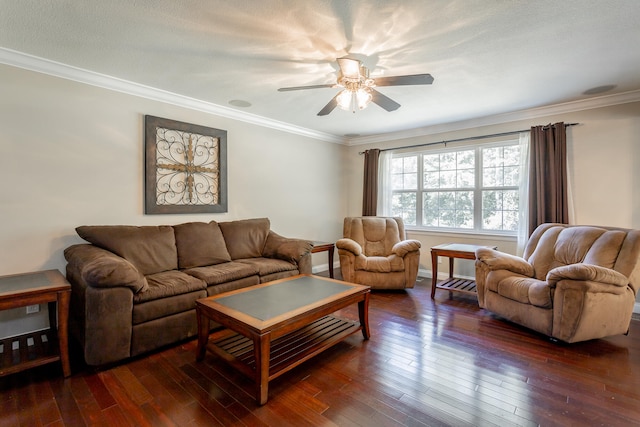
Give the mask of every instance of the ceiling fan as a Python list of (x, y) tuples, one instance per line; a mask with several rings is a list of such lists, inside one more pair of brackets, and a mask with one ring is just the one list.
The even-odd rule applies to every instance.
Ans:
[(435, 79), (429, 74), (423, 74), (370, 78), (369, 71), (359, 60), (348, 58), (338, 58), (337, 62), (340, 69), (338, 75), (337, 82), (333, 84), (327, 84), (279, 88), (278, 91), (287, 91), (323, 88), (342, 88), (343, 90), (333, 97), (329, 102), (317, 115), (324, 116), (332, 112), (336, 106), (346, 110), (356, 111), (366, 108), (371, 101), (389, 112), (399, 109), (400, 104), (376, 90), (375, 87), (388, 86), (415, 85), (431, 84)]

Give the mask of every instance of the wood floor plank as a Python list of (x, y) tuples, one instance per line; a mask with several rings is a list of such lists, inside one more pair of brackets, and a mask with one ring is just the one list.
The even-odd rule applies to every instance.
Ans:
[(118, 380), (113, 370), (102, 372), (98, 374), (105, 385), (109, 390), (111, 394), (125, 415), (133, 425), (137, 425), (141, 427), (151, 427), (152, 425), (150, 421), (146, 418), (145, 413), (136, 402), (132, 400), (126, 389)]
[(149, 390), (142, 385), (137, 376), (128, 368), (132, 365), (122, 365), (114, 368), (110, 371), (120, 384), (135, 405), (140, 406), (152, 400), (153, 397)]
[(85, 423), (89, 425), (105, 425), (103, 422), (102, 409), (95, 398), (88, 384), (85, 380), (86, 376), (82, 375), (77, 375), (69, 379), (71, 392), (76, 400), (79, 409)]

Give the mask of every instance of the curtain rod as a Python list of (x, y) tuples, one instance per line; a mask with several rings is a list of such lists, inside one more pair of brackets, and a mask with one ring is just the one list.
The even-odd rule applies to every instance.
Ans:
[[(478, 136), (470, 137), (427, 143), (406, 146), (396, 147), (392, 148), (380, 149), (380, 152), (393, 150), (397, 150), (409, 148), (413, 148), (429, 146), (449, 143), (454, 142), (458, 142), (470, 140), (483, 139), (502, 136), (510, 135), (530, 131), (530, 129), (524, 129), (526, 130), (521, 130), (498, 133)], [(578, 125), (581, 123), (567, 123), (564, 127), (569, 127)], [(365, 152), (359, 152), (360, 155), (365, 154)], [(551, 125), (549, 125), (544, 127), (546, 128)]]

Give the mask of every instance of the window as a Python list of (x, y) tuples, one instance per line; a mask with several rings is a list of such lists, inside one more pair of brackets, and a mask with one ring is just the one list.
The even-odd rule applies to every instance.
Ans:
[(394, 154), (390, 162), (391, 205), (390, 210), (392, 215), (402, 217), (406, 225), (421, 228), (496, 232), (514, 234), (518, 228), (519, 187), (520, 179), (520, 147), (517, 141), (509, 141), (496, 144), (488, 144), (471, 147), (413, 153)]

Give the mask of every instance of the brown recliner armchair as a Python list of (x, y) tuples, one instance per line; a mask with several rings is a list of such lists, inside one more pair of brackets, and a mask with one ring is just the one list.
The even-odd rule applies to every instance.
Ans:
[(343, 238), (336, 241), (343, 280), (369, 286), (374, 289), (401, 289), (414, 287), (419, 265), (421, 244), (418, 240), (406, 240), (404, 225), (401, 218), (373, 217), (348, 217), (344, 219)]
[(476, 250), (476, 279), (479, 305), (509, 320), (559, 340), (570, 343), (628, 333), (640, 277), (640, 231), (612, 227), (574, 226), (562, 224), (541, 224), (529, 238), (522, 258), (489, 249)]

